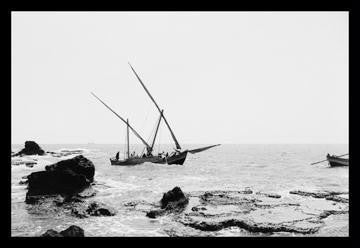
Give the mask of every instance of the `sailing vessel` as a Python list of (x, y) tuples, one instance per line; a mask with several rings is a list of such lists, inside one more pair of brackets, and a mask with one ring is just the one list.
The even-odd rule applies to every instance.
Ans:
[[(146, 162), (165, 164), (174, 164), (183, 165), (186, 159), (188, 152), (193, 154), (204, 151), (213, 147), (221, 145), (220, 144), (212, 145), (200, 148), (189, 150), (180, 150), (182, 149), (178, 141), (175, 136), (173, 131), (164, 115), (164, 110), (160, 108), (134, 69), (129, 62), (129, 64), (132, 70), (146, 92), (158, 110), (160, 115), (156, 128), (156, 130), (150, 146), (129, 123), (129, 121), (124, 119), (113, 110), (105, 103), (92, 92), (90, 93), (95, 97), (104, 105), (126, 124), (127, 128), (127, 156), (124, 160), (120, 160), (115, 158), (110, 158), (111, 165), (133, 165), (140, 164)], [(170, 132), (172, 138), (175, 144), (176, 148), (174, 152), (169, 155), (165, 156), (153, 156), (152, 154), (156, 138), (160, 123), (162, 119), (163, 119)], [(137, 138), (139, 138), (146, 148), (147, 152), (140, 156), (130, 156), (129, 147), (129, 129), (133, 132)]]
[(338, 157), (333, 155), (334, 156), (332, 156), (328, 154), (327, 155), (327, 161), (328, 161), (330, 166), (333, 167), (345, 166), (349, 166), (349, 159), (343, 158)]

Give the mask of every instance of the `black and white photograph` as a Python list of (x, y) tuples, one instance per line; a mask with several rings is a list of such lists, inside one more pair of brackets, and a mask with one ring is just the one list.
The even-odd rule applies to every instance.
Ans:
[(10, 12), (11, 22), (11, 166), (11, 237), (344, 237), (349, 237), (349, 11), (15, 11)]

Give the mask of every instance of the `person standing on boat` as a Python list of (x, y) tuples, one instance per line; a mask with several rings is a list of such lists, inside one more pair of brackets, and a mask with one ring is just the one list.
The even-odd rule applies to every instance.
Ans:
[(116, 155), (116, 160), (119, 160), (119, 152), (117, 152)]

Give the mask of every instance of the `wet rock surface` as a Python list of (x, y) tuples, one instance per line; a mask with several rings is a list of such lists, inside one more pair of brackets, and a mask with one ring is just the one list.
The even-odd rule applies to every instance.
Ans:
[(330, 197), (343, 194), (347, 194), (347, 192), (340, 192), (332, 191), (316, 192), (312, 192), (297, 190), (296, 190), (288, 192), (291, 194), (295, 194), (305, 196), (310, 196), (316, 198), (323, 198)]
[[(272, 235), (288, 233), (291, 235), (310, 235), (312, 236), (321, 235), (321, 230), (325, 227), (325, 223), (331, 216), (348, 215), (348, 204), (345, 197), (341, 197), (342, 200), (338, 200), (339, 195), (346, 195), (346, 192), (318, 192), (292, 191), (283, 195), (266, 192), (258, 192), (254, 193), (251, 189), (235, 191), (226, 191), (218, 190), (216, 191), (190, 192), (186, 194), (188, 200), (186, 204), (182, 206), (181, 211), (166, 212), (166, 207), (161, 204), (154, 210), (154, 203), (142, 202), (129, 202), (124, 205), (131, 211), (139, 211), (146, 212), (148, 217), (153, 218), (165, 216), (182, 225), (183, 228), (178, 227), (167, 230), (170, 236), (181, 236), (198, 231), (197, 236), (215, 236), (224, 230), (235, 229), (245, 235)], [(192, 230), (188, 232), (188, 227)], [(297, 192), (296, 194), (290, 192)]]
[(258, 192), (255, 194), (262, 195), (272, 198), (281, 198), (281, 195), (274, 193), (268, 193)]
[[(25, 201), (29, 206), (27, 212), (38, 215), (52, 213), (56, 215), (66, 214), (80, 218), (86, 218), (92, 216), (114, 216), (117, 212), (114, 208), (97, 201), (88, 201), (87, 199), (95, 196), (97, 192), (92, 186), (97, 184), (94, 181), (95, 168), (92, 162), (83, 156), (81, 155), (67, 160), (63, 160), (45, 167), (45, 171), (35, 172), (23, 177), (20, 183), (24, 184), (28, 183), (28, 190)], [(52, 229), (45, 235), (57, 235)]]
[(45, 167), (45, 171), (34, 172), (27, 176), (28, 187), (28, 191), (26, 195), (26, 203), (34, 203), (35, 199), (47, 195), (61, 194), (63, 195), (72, 196), (77, 194), (89, 187), (94, 178), (95, 168), (92, 162), (83, 156), (80, 155), (70, 159), (59, 161), (59, 162)]
[(93, 163), (88, 159), (82, 155), (79, 155), (75, 157), (70, 159), (60, 161), (54, 164), (46, 166), (45, 168), (47, 172), (55, 171), (64, 172), (69, 170), (77, 174), (85, 176), (85, 177), (89, 182), (93, 182), (95, 172), (95, 168)]
[(72, 215), (81, 218), (86, 218), (90, 216), (112, 216), (116, 215), (117, 211), (113, 208), (103, 203), (92, 201), (90, 202), (81, 202), (78, 204), (72, 205), (71, 208), (70, 206)]
[(44, 155), (45, 153), (36, 142), (32, 141), (26, 141), (25, 144), (25, 148), (24, 148), (20, 151), (18, 153), (12, 154), (12, 156), (16, 156), (31, 155)]
[(189, 201), (188, 198), (182, 191), (179, 187), (174, 187), (173, 189), (163, 194), (163, 196), (161, 200), (160, 201), (160, 209), (156, 209), (150, 211), (145, 215), (150, 218), (155, 218), (162, 215), (170, 213), (180, 212), (184, 210)]
[(58, 232), (52, 229), (47, 230), (44, 234), (41, 235), (41, 237), (85, 237), (83, 229), (75, 225), (73, 225), (68, 228), (60, 232)]

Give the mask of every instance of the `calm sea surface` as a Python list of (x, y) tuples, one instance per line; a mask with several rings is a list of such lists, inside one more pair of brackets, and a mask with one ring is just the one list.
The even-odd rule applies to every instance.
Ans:
[[(286, 194), (291, 190), (323, 190), (348, 191), (348, 167), (328, 168), (326, 163), (311, 166), (310, 163), (324, 159), (327, 153), (340, 155), (348, 152), (348, 145), (222, 145), (197, 154), (189, 154), (183, 166), (177, 165), (163, 165), (147, 163), (130, 167), (110, 166), (109, 158), (115, 155), (118, 150), (124, 150), (124, 145), (83, 144), (73, 145), (60, 144), (58, 145), (40, 145), (46, 151), (53, 151), (61, 149), (86, 149), (84, 156), (93, 161), (96, 169), (95, 180), (102, 186), (94, 200), (98, 200), (114, 207), (119, 211), (117, 215), (110, 217), (95, 217), (83, 219), (61, 215), (32, 213), (25, 202), (26, 186), (19, 184), (20, 178), (35, 171), (43, 170), (44, 165), (60, 160), (49, 156), (39, 156), (39, 164), (30, 169), (24, 165), (12, 166), (11, 185), (12, 198), (11, 209), (11, 224), (12, 236), (37, 236), (49, 229), (62, 230), (73, 224), (80, 226), (85, 230), (86, 236), (167, 236), (163, 229), (172, 224), (167, 222), (167, 218), (151, 219), (145, 217), (144, 213), (129, 212), (124, 209), (123, 203), (135, 200), (145, 200), (151, 202), (160, 200), (163, 193), (179, 185), (184, 192), (212, 190), (243, 190), (246, 186), (256, 191), (268, 191)], [(186, 150), (206, 145), (183, 145)], [(19, 151), (24, 145), (12, 145), (12, 151)], [(163, 145), (164, 150), (171, 151), (170, 146)], [(141, 147), (134, 145), (134, 149), (141, 152)]]

